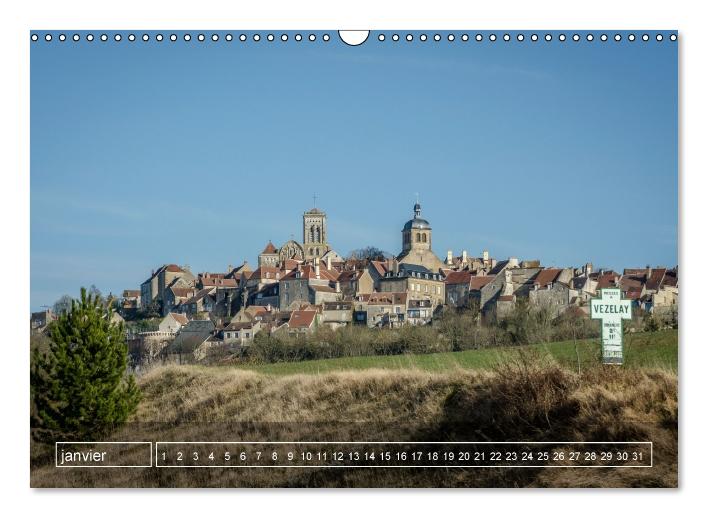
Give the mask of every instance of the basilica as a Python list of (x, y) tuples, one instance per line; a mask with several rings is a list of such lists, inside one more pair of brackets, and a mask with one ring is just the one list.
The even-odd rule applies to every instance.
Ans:
[[(315, 263), (318, 259), (327, 262), (340, 262), (344, 259), (332, 249), (328, 241), (326, 213), (315, 207), (303, 213), (302, 218), (302, 242), (291, 239), (278, 248), (270, 241), (258, 257), (258, 266), (277, 267), (283, 265), (290, 259), (300, 262)], [(398, 262), (425, 267), (434, 273), (445, 266), (432, 250), (432, 228), (429, 222), (421, 217), (421, 205), (417, 201), (413, 209), (413, 218), (406, 222), (402, 230), (402, 248), (397, 257)]]
[(258, 267), (268, 266), (273, 267), (285, 264), (286, 260), (294, 260), (300, 262), (314, 262), (318, 259), (326, 261), (328, 259), (335, 262), (344, 260), (334, 252), (328, 242), (327, 235), (326, 213), (315, 207), (302, 214), (302, 243), (292, 239), (283, 244), (280, 248), (276, 248), (270, 241), (258, 257)]

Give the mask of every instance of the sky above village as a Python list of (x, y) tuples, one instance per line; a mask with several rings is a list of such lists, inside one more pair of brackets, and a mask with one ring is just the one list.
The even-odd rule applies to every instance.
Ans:
[(314, 203), (328, 214), (329, 242), (340, 255), (370, 244), (397, 255), (401, 248), (401, 231), (419, 194), (423, 217), (431, 222), (433, 250), (443, 259), (448, 249), (478, 255), (486, 248), (494, 258), (540, 259), (545, 266), (578, 266), (590, 260), (596, 267), (615, 268), (678, 264), (678, 43), (669, 41), (612, 41), (536, 41), (482, 41), (448, 41), (420, 40), (377, 40), (373, 34), (361, 47), (346, 46), (332, 30), (330, 42), (295, 41), (293, 30), (287, 42), (276, 41), (240, 41), (210, 40), (211, 31), (204, 42), (179, 40), (147, 41), (98, 41), (99, 30), (93, 42), (58, 41), (31, 43), (31, 310), (38, 310), (66, 294), (77, 296), (81, 286), (95, 285), (105, 293), (137, 288), (162, 263), (189, 265), (193, 272), (221, 271), (246, 259), (255, 268), (258, 254), (271, 239), (277, 247), (292, 237), (302, 240), (302, 213)]

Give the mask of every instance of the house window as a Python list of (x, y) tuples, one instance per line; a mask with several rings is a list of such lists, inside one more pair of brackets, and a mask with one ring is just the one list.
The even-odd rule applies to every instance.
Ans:
[(245, 338), (249, 338), (249, 334), (247, 331), (245, 334)]
[(235, 338), (239, 338), (239, 332), (236, 332), (235, 334)]
[(420, 242), (421, 240), (421, 235), (422, 234), (418, 233), (416, 235), (416, 242)]

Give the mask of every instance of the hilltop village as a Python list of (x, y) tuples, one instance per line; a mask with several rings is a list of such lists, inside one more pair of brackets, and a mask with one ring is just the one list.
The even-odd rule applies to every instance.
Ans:
[[(429, 324), (446, 308), (477, 308), (481, 323), (494, 322), (507, 316), (520, 301), (549, 310), (555, 316), (570, 311), (588, 315), (588, 302), (603, 288), (620, 287), (624, 298), (632, 300), (633, 307), (648, 313), (676, 311), (678, 300), (678, 268), (630, 268), (622, 272), (594, 270), (591, 262), (576, 268), (543, 267), (539, 260), (493, 259), (486, 250), (478, 258), (463, 250), (459, 256), (450, 251), (442, 260), (432, 250), (433, 228), (422, 216), (421, 204), (415, 203), (412, 218), (403, 225), (400, 254), (388, 258), (381, 254), (360, 254), (345, 258), (332, 249), (328, 240), (326, 213), (315, 207), (302, 215), (302, 242), (290, 240), (278, 247), (269, 241), (260, 254), (255, 269), (245, 262), (224, 272), (192, 273), (188, 267), (166, 264), (153, 271), (137, 290), (125, 290), (119, 300), (116, 318), (134, 320), (149, 317), (161, 319), (157, 328), (131, 334), (132, 349), (148, 350), (150, 356), (176, 354), (181, 361), (198, 361), (214, 346), (236, 349), (249, 345), (258, 332), (297, 334), (310, 333), (320, 326), (335, 328), (353, 325), (386, 328)], [(53, 318), (49, 311), (33, 317), (33, 327), (40, 328)]]

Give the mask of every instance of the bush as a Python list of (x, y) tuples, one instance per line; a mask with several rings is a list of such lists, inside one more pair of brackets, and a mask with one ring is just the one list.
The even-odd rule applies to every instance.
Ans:
[(35, 438), (41, 441), (52, 442), (60, 438), (67, 440), (95, 440), (104, 436), (113, 428), (123, 423), (136, 408), (140, 394), (133, 377), (126, 375), (127, 359), (127, 346), (122, 325), (111, 322), (113, 311), (99, 295), (88, 295), (82, 287), (81, 299), (72, 301), (70, 309), (59, 317), (50, 327), (48, 350), (37, 347), (32, 353), (31, 376), (32, 415), (31, 420)]

